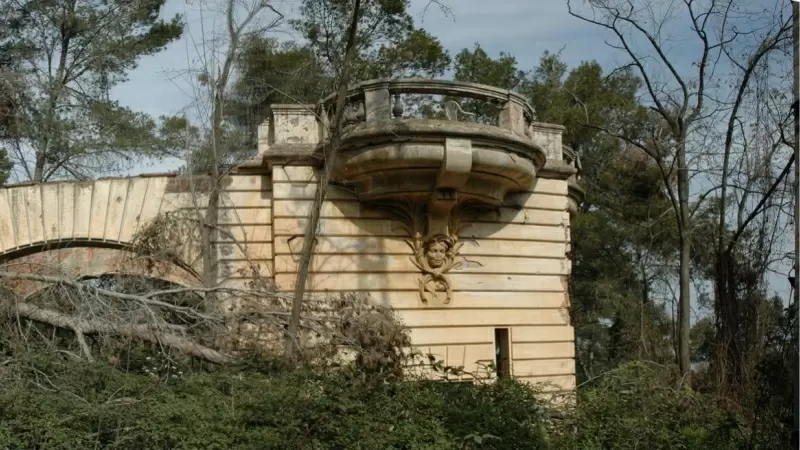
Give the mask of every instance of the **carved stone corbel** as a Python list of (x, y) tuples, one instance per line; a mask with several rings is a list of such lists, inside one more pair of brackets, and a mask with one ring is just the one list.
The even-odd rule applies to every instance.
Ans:
[[(410, 259), (412, 263), (422, 274), (417, 283), (421, 302), (425, 305), (433, 306), (450, 304), (453, 298), (453, 289), (451, 281), (447, 275), (452, 269), (460, 267), (459, 252), (463, 244), (458, 236), (465, 227), (460, 221), (466, 210), (466, 205), (457, 205), (451, 208), (446, 208), (446, 218), (438, 217), (438, 221), (445, 220), (445, 225), (434, 219), (432, 207), (442, 203), (430, 202), (426, 204), (421, 202), (383, 202), (373, 206), (377, 209), (389, 212), (392, 217), (400, 222), (402, 228), (409, 237), (406, 241), (412, 252)], [(430, 228), (432, 223), (436, 228)]]
[(471, 139), (446, 138), (444, 145), (444, 157), (437, 177), (436, 188), (431, 194), (428, 201), (428, 231), (431, 235), (436, 234), (448, 235), (449, 218), (453, 209), (459, 202), (458, 195), (459, 190), (465, 185), (472, 171), (473, 150)]
[(426, 238), (418, 231), (414, 231), (412, 239), (406, 241), (412, 250), (413, 254), (410, 261), (424, 274), (418, 280), (418, 286), (421, 302), (426, 305), (450, 304), (452, 300), (452, 285), (446, 274), (460, 264), (457, 258), (463, 243), (458, 241), (461, 228), (459, 224), (460, 215), (458, 209), (448, 219), (447, 233), (428, 234)]

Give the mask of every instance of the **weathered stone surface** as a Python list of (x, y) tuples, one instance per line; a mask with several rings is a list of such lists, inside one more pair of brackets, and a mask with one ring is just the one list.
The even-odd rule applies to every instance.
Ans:
[[(198, 287), (202, 285), (196, 273), (174, 262), (141, 257), (122, 249), (105, 247), (82, 246), (41, 251), (16, 258), (11, 262), (0, 266), (0, 270), (59, 277), (69, 279), (93, 278), (103, 275), (134, 275), (169, 281), (183, 286)], [(24, 296), (29, 296), (45, 286), (41, 282), (25, 280), (21, 281), (13, 280), (8, 282), (13, 289)]]
[[(557, 390), (574, 389), (574, 335), (569, 323), (570, 221), (582, 199), (579, 156), (562, 145), (563, 126), (535, 122), (534, 110), (516, 93), (481, 85), (434, 80), (404, 79), (369, 81), (348, 91), (347, 127), (334, 169), (334, 182), (325, 195), (307, 289), (313, 293), (357, 291), (369, 293), (374, 302), (394, 307), (411, 330), (413, 346), (471, 370), (495, 359), (494, 329), (508, 328), (513, 376), (533, 382), (552, 382)], [(0, 189), (0, 269), (77, 278), (117, 273), (145, 275), (188, 286), (201, 285), (198, 234), (191, 231), (169, 239), (175, 248), (168, 261), (136, 258), (128, 251), (139, 231), (160, 217), (203, 217), (210, 185), (207, 178), (157, 174), (137, 177), (20, 185)], [(322, 141), (327, 138), (333, 95), (316, 105), (273, 105), (271, 118), (259, 127), (258, 156), (223, 181), (216, 248), (222, 285), (242, 286), (254, 272), (283, 289), (293, 289), (308, 215), (316, 192)], [(498, 126), (447, 120), (426, 120), (403, 117), (402, 95), (427, 94), (484, 101), (500, 107)], [(36, 282), (19, 282), (11, 286), (26, 296), (42, 287)]]

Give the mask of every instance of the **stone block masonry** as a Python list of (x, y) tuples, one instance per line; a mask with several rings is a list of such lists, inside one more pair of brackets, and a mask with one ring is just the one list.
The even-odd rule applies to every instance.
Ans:
[[(374, 302), (393, 307), (411, 330), (413, 346), (450, 364), (472, 370), (481, 364), (496, 363), (511, 375), (532, 382), (549, 382), (552, 390), (571, 390), (575, 388), (574, 333), (569, 321), (570, 223), (583, 192), (577, 183), (577, 154), (561, 146), (562, 127), (534, 122), (534, 111), (516, 94), (487, 86), (431, 80), (366, 81), (350, 90), (348, 122), (331, 186), (324, 201), (307, 288), (310, 295), (356, 291), (368, 293)], [(185, 285), (201, 285), (202, 264), (196, 238), (175, 239), (174, 260), (154, 266), (122, 264), (137, 233), (160, 216), (180, 214), (199, 217), (206, 203), (209, 187), (207, 178), (156, 174), (136, 177), (18, 185), (0, 189), (0, 258), (6, 270), (35, 271), (46, 265), (62, 277), (78, 278), (106, 273), (140, 273)], [(218, 223), (221, 230), (215, 243), (221, 284), (240, 286), (256, 273), (283, 290), (293, 290), (307, 218), (313, 203), (321, 161), (318, 154), (332, 110), (332, 96), (316, 105), (278, 105), (259, 130), (259, 159), (244, 164), (224, 179)], [(497, 124), (404, 117), (398, 97), (419, 93), (478, 98), (502, 107)], [(35, 283), (21, 283), (14, 287), (27, 296), (41, 287)]]

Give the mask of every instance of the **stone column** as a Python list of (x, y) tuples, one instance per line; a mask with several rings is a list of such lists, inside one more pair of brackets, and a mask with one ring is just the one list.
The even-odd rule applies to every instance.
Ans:
[(272, 113), (271, 119), (268, 123), (268, 131), (269, 141), (266, 147), (267, 149), (274, 144), (316, 144), (320, 141), (319, 123), (316, 116), (314, 105), (271, 105)]
[(562, 151), (563, 153), (562, 136), (566, 128), (560, 125), (535, 122), (530, 125), (531, 133), (531, 138), (535, 144), (539, 145), (545, 152), (547, 161), (563, 161)]
[(511, 131), (520, 136), (525, 136), (526, 134), (527, 125), (524, 114), (525, 105), (523, 100), (515, 96), (511, 96), (504, 106), (500, 113), (499, 120), (499, 125), (500, 127)]
[(384, 82), (386, 83), (372, 84), (364, 90), (364, 109), (366, 122), (373, 122), (389, 120), (391, 117), (391, 96), (389, 90), (389, 81)]

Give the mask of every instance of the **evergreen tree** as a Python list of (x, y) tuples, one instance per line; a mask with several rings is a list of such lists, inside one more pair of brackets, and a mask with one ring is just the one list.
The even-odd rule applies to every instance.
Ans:
[(166, 22), (158, 17), (166, 0), (144, 0), (133, 2), (122, 0), (29, 0), (17, 2), (4, 2), (0, 8), (0, 17), (20, 25), (6, 51), (18, 65), (17, 88), (12, 91), (12, 100), (15, 107), (15, 127), (7, 142), (20, 169), (32, 180), (39, 181), (64, 177), (87, 178), (99, 173), (107, 173), (141, 162), (140, 156), (164, 156), (172, 145), (172, 126), (176, 122), (168, 120), (160, 124), (147, 115), (135, 112), (111, 99), (109, 93), (112, 88), (125, 80), (140, 58), (157, 52), (181, 36), (183, 26), (178, 16)]

